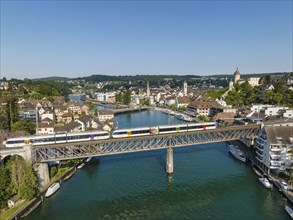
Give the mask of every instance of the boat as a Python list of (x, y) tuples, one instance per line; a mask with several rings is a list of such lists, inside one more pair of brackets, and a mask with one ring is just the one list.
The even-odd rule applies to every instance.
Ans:
[(289, 215), (293, 220), (293, 211), (289, 206), (285, 205), (285, 210)]
[(259, 181), (267, 188), (272, 188), (273, 186), (268, 180), (267, 178), (263, 177), (258, 179), (260, 180)]
[(243, 162), (246, 162), (246, 158), (244, 154), (237, 146), (233, 145), (229, 145), (229, 152), (237, 159)]
[(82, 163), (76, 167), (78, 168), (76, 169), (81, 169), (85, 164), (86, 163)]
[(56, 183), (53, 183), (48, 189), (45, 195), (45, 197), (49, 197), (55, 193), (60, 187), (60, 185), (57, 181)]
[(89, 162), (92, 158), (93, 157), (88, 157), (85, 161), (85, 162)]
[(76, 172), (71, 172), (71, 173), (67, 175), (64, 179), (64, 181), (66, 181), (72, 177), (75, 173)]

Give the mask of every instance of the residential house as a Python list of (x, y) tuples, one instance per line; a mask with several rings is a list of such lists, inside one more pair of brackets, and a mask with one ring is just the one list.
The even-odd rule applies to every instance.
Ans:
[(84, 131), (81, 129), (83, 129), (83, 125), (77, 122), (73, 121), (71, 121), (71, 122), (62, 126), (56, 126), (55, 129), (55, 133), (72, 133), (70, 132), (75, 133)]
[(293, 109), (286, 109), (283, 115), (283, 117), (288, 118), (293, 118)]
[(91, 128), (91, 125), (92, 117), (88, 115), (83, 115), (81, 116), (77, 119), (74, 120), (82, 125), (82, 131), (85, 131)]
[(103, 125), (98, 119), (93, 117), (91, 121), (91, 128), (95, 130), (103, 130)]
[(8, 208), (12, 208), (20, 201), (20, 197), (17, 195), (12, 196), (10, 199), (9, 199), (7, 203), (8, 207)]
[(81, 108), (81, 114), (85, 113), (83, 114), (88, 115), (89, 115), (90, 111), (90, 110), (89, 106), (85, 105), (82, 105)]
[(234, 120), (235, 114), (231, 112), (220, 112), (218, 113), (213, 117), (213, 121), (220, 121), (229, 122), (233, 122), (235, 119)]
[(67, 104), (68, 110), (75, 115), (76, 114), (81, 114), (81, 107), (82, 105), (75, 101), (69, 101)]
[(73, 116), (72, 113), (63, 113), (65, 114), (61, 115), (62, 116), (58, 118), (58, 122), (62, 122), (66, 124), (71, 122), (73, 120)]
[(37, 135), (53, 134), (54, 134), (54, 130), (55, 124), (51, 122), (49, 122), (46, 120), (42, 121), (44, 122), (37, 123), (36, 132)]
[(99, 116), (99, 121), (101, 122), (105, 122), (107, 120), (112, 119), (114, 118), (114, 114), (112, 110), (100, 110), (98, 111), (99, 115), (98, 118)]
[(288, 108), (289, 107), (270, 107), (265, 110), (265, 115), (268, 116), (274, 116), (279, 115), (285, 112)]

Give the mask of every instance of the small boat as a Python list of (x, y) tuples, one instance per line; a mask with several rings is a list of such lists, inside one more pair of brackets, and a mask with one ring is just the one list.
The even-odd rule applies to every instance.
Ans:
[(246, 158), (244, 154), (237, 146), (233, 145), (229, 145), (229, 152), (237, 159), (245, 163), (246, 162)]
[(293, 220), (293, 211), (289, 206), (285, 205), (285, 209), (286, 211)]
[(75, 173), (76, 172), (71, 172), (71, 173), (67, 175), (64, 179), (64, 181), (66, 181), (72, 177)]
[(260, 180), (259, 181), (267, 188), (272, 188), (273, 186), (268, 180), (267, 178), (263, 177), (258, 179)]
[(85, 162), (89, 162), (92, 158), (93, 157), (88, 157), (85, 161)]
[(78, 167), (77, 165), (77, 169), (81, 169), (85, 164), (86, 163), (81, 163)]
[(60, 188), (60, 184), (57, 182), (55, 183), (53, 183), (48, 189), (45, 195), (45, 197), (48, 197), (52, 195)]

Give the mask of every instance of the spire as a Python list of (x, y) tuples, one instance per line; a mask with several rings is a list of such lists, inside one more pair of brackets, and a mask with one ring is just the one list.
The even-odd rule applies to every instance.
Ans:
[(149, 81), (147, 81), (147, 89), (146, 94), (147, 92), (147, 97), (151, 96), (150, 95)]

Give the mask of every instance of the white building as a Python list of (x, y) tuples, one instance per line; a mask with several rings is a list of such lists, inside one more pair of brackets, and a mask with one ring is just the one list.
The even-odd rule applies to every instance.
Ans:
[(170, 97), (166, 97), (165, 100), (165, 104), (169, 106), (173, 105), (171, 104), (176, 104), (176, 101), (174, 96), (168, 96)]
[(255, 139), (255, 143), (257, 164), (264, 172), (269, 173), (273, 172), (276, 173), (283, 171), (290, 167), (293, 161), (292, 152), (291, 148), (293, 147), (292, 125), (286, 126), (267, 126), (269, 125), (263, 127)]
[(100, 110), (99, 113), (99, 120), (100, 122), (104, 122), (106, 121), (114, 118), (114, 114), (112, 110)]
[(283, 117), (288, 118), (293, 118), (293, 109), (288, 109), (284, 112)]
[(284, 111), (288, 109), (288, 107), (270, 107), (265, 110), (265, 115), (268, 116), (274, 116), (282, 114)]
[(258, 113), (263, 110), (264, 110), (269, 107), (273, 107), (273, 105), (265, 105), (259, 104), (261, 105), (252, 105), (251, 109), (250, 110), (254, 112)]

